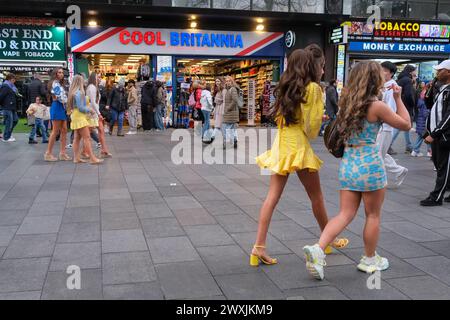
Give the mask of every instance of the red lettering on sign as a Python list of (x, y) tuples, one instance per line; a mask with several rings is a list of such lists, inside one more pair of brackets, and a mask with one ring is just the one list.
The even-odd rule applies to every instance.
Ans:
[(155, 36), (153, 32), (146, 32), (144, 36), (144, 40), (147, 45), (153, 45), (155, 41)]
[[(127, 31), (125, 30), (121, 32), (119, 38), (120, 38), (120, 42), (125, 45), (129, 44), (130, 40), (129, 37), (130, 39), (130, 33)], [(127, 39), (124, 38), (127, 37)]]
[(157, 32), (157, 45), (160, 46), (165, 46), (166, 44), (166, 42), (161, 40), (161, 32)]
[(141, 32), (135, 31), (132, 35), (132, 39), (133, 43), (137, 45), (141, 44), (143, 40), (143, 36)]

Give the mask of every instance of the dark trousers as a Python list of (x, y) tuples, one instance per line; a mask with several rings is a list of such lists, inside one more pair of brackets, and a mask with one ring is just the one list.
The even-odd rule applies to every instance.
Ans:
[(153, 107), (147, 105), (143, 105), (141, 106), (142, 122), (142, 126), (144, 131), (154, 129), (154, 116)]
[(450, 182), (450, 164), (449, 159), (450, 153), (450, 149), (444, 148), (440, 146), (438, 141), (436, 141), (431, 144), (432, 150), (432, 160), (437, 170), (437, 175), (435, 189), (430, 193), (430, 197), (434, 200), (440, 202), (443, 198), (445, 194), (446, 189)]

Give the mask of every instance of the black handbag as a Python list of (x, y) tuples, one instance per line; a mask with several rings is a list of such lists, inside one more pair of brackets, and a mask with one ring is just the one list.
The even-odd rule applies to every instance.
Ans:
[(192, 117), (194, 121), (201, 121), (201, 117), (200, 114), (201, 110), (194, 108), (192, 113)]
[(338, 129), (338, 123), (337, 119), (333, 119), (326, 127), (324, 133), (324, 143), (327, 149), (334, 157), (338, 158), (342, 158), (344, 154), (345, 144), (341, 137), (340, 133)]

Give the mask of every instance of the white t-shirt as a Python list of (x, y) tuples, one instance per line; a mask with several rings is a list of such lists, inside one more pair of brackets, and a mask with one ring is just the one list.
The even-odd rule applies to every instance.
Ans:
[[(391, 79), (391, 80), (387, 82), (384, 85), (383, 100), (396, 114), (397, 110), (397, 105), (394, 98), (393, 91), (392, 89), (387, 88), (394, 84), (396, 85), (397, 84), (395, 80)], [(383, 131), (387, 131), (391, 132), (393, 131), (393, 127), (385, 123), (383, 123)]]
[(211, 112), (213, 108), (213, 101), (212, 96), (210, 91), (206, 90), (202, 90), (202, 92), (200, 101), (202, 108), (200, 109)]

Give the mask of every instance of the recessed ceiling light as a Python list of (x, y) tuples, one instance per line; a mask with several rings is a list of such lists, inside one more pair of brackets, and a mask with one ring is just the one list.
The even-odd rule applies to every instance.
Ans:
[(52, 16), (52, 13), (48, 12), (47, 12), (43, 14), (45, 14), (45, 16)]
[(321, 26), (323, 24), (319, 23), (316, 23), (315, 26)]
[(98, 12), (94, 10), (89, 10), (87, 13), (90, 15), (97, 15)]
[(255, 21), (260, 24), (264, 22), (265, 21), (261, 18), (259, 18)]
[(195, 15), (191, 15), (191, 19), (194, 20), (196, 20), (197, 17)]
[(136, 19), (142, 19), (142, 16), (138, 15), (137, 17), (136, 15)]
[(257, 31), (263, 31), (264, 29), (264, 25), (262, 24), (258, 24), (256, 28)]
[(198, 25), (197, 22), (193, 21), (195, 22), (192, 22), (190, 23), (190, 27), (193, 29), (197, 28)]
[(90, 27), (95, 27), (99, 24), (96, 23), (98, 22), (94, 20), (90, 20), (88, 24), (89, 24)]

